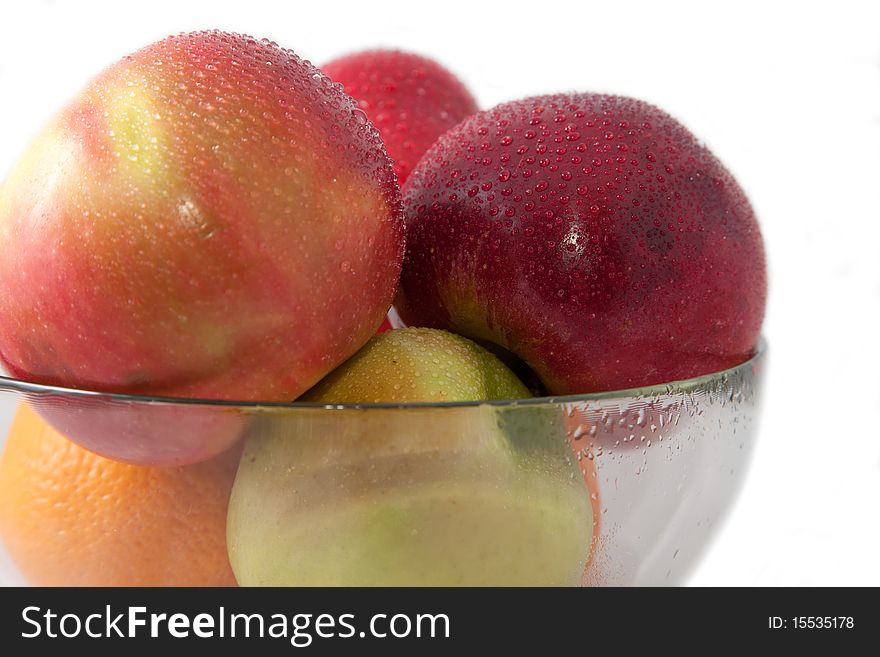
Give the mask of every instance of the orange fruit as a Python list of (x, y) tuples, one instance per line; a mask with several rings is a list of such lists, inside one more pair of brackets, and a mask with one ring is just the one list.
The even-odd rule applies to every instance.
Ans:
[(132, 586), (218, 586), (235, 584), (226, 549), (226, 518), (228, 501), (241, 450), (235, 449), (197, 465), (174, 467), (143, 467), (113, 461), (86, 451), (56, 432), (27, 405), (22, 403), (12, 423), (0, 465), (0, 533), (15, 564), (30, 582), (37, 585)]

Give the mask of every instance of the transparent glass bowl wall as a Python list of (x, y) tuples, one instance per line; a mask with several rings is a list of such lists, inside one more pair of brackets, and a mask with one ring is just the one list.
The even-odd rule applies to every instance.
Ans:
[[(56, 426), (88, 443), (90, 427), (97, 433), (125, 434), (123, 444), (136, 445), (125, 457), (132, 461), (151, 458), (150, 444), (163, 436), (160, 457), (173, 464), (176, 452), (192, 458), (191, 444), (210, 445), (213, 440), (229, 444), (230, 426), (250, 444), (284, 445), (271, 456), (286, 474), (266, 482), (262, 495), (300, 496), (302, 505), (326, 505), (328, 515), (359, 498), (362, 491), (391, 491), (400, 496), (416, 494), (425, 483), (461, 492), (472, 522), (486, 490), (515, 495), (523, 472), (536, 474), (546, 486), (570, 487), (574, 473), (586, 480), (587, 512), (569, 516), (572, 523), (582, 523), (583, 555), (590, 554), (578, 583), (588, 585), (660, 585), (681, 583), (700, 557), (736, 494), (746, 470), (757, 427), (764, 354), (762, 345), (752, 359), (730, 370), (681, 382), (628, 391), (510, 402), (341, 406), (294, 404), (241, 404), (162, 400), (74, 391), (28, 384), (0, 377), (0, 433), (5, 441), (15, 404), (23, 399)], [(15, 584), (24, 582), (6, 554), (0, 554), (0, 582)], [(499, 444), (511, 450), (516, 459), (494, 458)], [(485, 504), (486, 522), (491, 524), (499, 506)]]

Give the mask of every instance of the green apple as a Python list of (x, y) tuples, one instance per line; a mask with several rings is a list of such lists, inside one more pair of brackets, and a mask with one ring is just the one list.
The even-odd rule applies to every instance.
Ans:
[(522, 398), (531, 396), (529, 391), (516, 376), (488, 351), (469, 340), (445, 331), (420, 328), (409, 328), (386, 332), (372, 339), (352, 358), (333, 371), (303, 396), (300, 400), (333, 404), (356, 403), (447, 402)]
[(459, 585), (579, 585), (590, 550), (593, 522), (589, 494), (567, 444), (561, 414), (555, 407), (531, 403), (394, 407), (398, 402), (460, 402), (528, 397), (528, 390), (494, 355), (462, 337), (433, 329), (402, 329), (381, 334), (304, 396), (304, 400), (326, 404), (381, 403), (389, 407), (282, 409), (253, 423), (230, 499), (228, 530), (230, 560), (240, 585), (454, 586)]

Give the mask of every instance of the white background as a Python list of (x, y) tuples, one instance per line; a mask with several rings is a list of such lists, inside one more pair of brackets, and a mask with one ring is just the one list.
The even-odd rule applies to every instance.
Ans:
[(214, 27), (273, 39), (317, 63), (352, 50), (373, 46), (394, 46), (434, 56), (462, 77), (484, 107), (516, 97), (563, 90), (605, 91), (642, 97), (670, 111), (710, 145), (747, 190), (762, 223), (770, 264), (770, 299), (765, 325), (771, 353), (763, 421), (752, 470), (738, 502), (710, 552), (690, 581), (696, 585), (880, 585), (880, 346), (880, 4), (864, 2), (753, 2), (719, 3), (545, 1), (539, 2), (380, 2), (162, 2), (30, 2), (19, 7), (4, 5), (0, 26), (0, 174), (4, 175), (42, 123), (92, 76), (125, 53), (173, 32)]

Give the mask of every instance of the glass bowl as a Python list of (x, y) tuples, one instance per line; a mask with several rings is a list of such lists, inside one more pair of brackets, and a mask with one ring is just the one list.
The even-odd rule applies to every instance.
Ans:
[[(327, 405), (299, 403), (263, 404), (138, 397), (40, 386), (0, 376), (0, 433), (5, 443), (19, 421), (28, 406), (58, 429), (88, 444), (87, 435), (124, 436), (114, 444), (127, 446), (114, 467), (154, 473), (144, 481), (205, 467), (220, 458), (240, 463), (225, 517), (229, 482), (218, 487), (222, 508), (214, 513), (216, 532), (227, 536), (230, 558), (239, 584), (332, 585), (669, 585), (682, 583), (703, 552), (735, 496), (745, 473), (756, 432), (765, 349), (762, 341), (751, 359), (731, 369), (694, 379), (638, 389), (572, 396), (472, 403)], [(60, 513), (38, 528), (21, 495), (45, 495), (36, 475), (18, 472), (15, 501), (0, 502), (5, 547), (0, 554), (0, 580), (4, 583), (132, 585), (216, 584), (224, 578), (193, 579), (193, 573), (211, 569), (204, 523), (189, 522), (188, 488), (175, 489), (176, 507), (154, 492), (132, 495), (104, 487), (100, 503), (127, 505), (122, 513), (151, 519), (152, 526), (118, 529), (109, 522), (76, 522), (77, 504), (96, 504), (78, 482), (61, 480)], [(11, 466), (0, 465), (0, 496), (10, 494), (2, 481)], [(196, 543), (195, 554), (182, 548)], [(183, 465), (211, 457), (200, 465)], [(83, 451), (93, 462), (105, 462)]]

